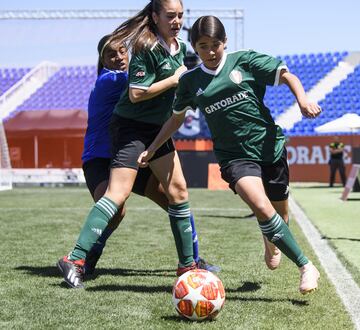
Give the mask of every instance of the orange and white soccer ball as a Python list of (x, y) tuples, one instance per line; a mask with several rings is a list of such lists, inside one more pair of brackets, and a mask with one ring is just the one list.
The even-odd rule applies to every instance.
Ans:
[(172, 298), (173, 303), (178, 313), (188, 319), (196, 321), (201, 321), (207, 319), (214, 319), (221, 310), (224, 305), (225, 299), (225, 291), (221, 280), (214, 274), (208, 271), (200, 269), (196, 269), (187, 272), (180, 276), (174, 284)]

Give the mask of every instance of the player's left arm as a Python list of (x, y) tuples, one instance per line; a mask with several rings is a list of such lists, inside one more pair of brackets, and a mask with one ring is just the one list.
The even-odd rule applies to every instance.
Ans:
[(302, 115), (308, 118), (314, 118), (318, 116), (321, 112), (321, 108), (318, 104), (314, 102), (310, 102), (307, 97), (305, 91), (301, 82), (297, 76), (291, 73), (286, 70), (281, 70), (279, 80), (279, 84), (286, 84), (294, 95), (300, 108)]

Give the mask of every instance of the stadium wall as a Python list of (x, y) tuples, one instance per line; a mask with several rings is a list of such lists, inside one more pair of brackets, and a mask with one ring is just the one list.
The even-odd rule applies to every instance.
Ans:
[(68, 130), (64, 131), (37, 131), (12, 134), (7, 135), (10, 157), (13, 168), (81, 168), (82, 164), (81, 160), (81, 156), (83, 148), (83, 138), (85, 131), (75, 130)]
[[(287, 142), (288, 158), (290, 169), (290, 180), (293, 182), (321, 182), (325, 183), (329, 181), (329, 167), (328, 163), (330, 155), (329, 145), (333, 140), (333, 136), (301, 136), (296, 137), (290, 137)], [(176, 146), (179, 151), (180, 157), (188, 183), (190, 187), (209, 187), (212, 189), (222, 189), (226, 186), (220, 176), (218, 166), (214, 165), (216, 161), (212, 151), (212, 145), (211, 141), (194, 142), (184, 141), (177, 141)], [(350, 171), (352, 160), (352, 147), (360, 147), (360, 135), (345, 135), (339, 137), (345, 145), (344, 159), (347, 175)], [(339, 173), (336, 177), (336, 183), (340, 183)], [(191, 152), (189, 149), (198, 147), (195, 151)]]
[[(304, 136), (302, 137), (291, 137), (287, 143), (288, 157), (290, 168), (290, 177), (291, 181), (304, 182), (329, 182), (329, 167), (328, 163), (330, 156), (329, 145), (333, 140), (333, 136)], [(346, 166), (347, 175), (350, 171), (352, 160), (352, 149), (360, 146), (360, 135), (346, 135), (344, 136), (340, 136), (340, 140), (345, 144), (344, 153), (344, 162)], [(340, 183), (339, 173), (337, 175), (336, 182)]]
[[(83, 140), (84, 130), (58, 130), (54, 131), (31, 131), (7, 134), (12, 168), (81, 168), (81, 155), (83, 147)], [(328, 182), (329, 176), (328, 160), (330, 155), (328, 144), (333, 141), (333, 136), (303, 136), (299, 137), (290, 137), (287, 143), (289, 166), (290, 164), (291, 181), (302, 182)], [(189, 187), (206, 187), (210, 186), (215, 189), (224, 185), (218, 172), (218, 167), (210, 164), (216, 164), (216, 160), (212, 150), (212, 143), (208, 140), (177, 140), (176, 145), (183, 165), (184, 171)], [(345, 144), (344, 160), (346, 165), (347, 173), (349, 173), (352, 162), (352, 147), (360, 147), (360, 135), (345, 135), (340, 137)], [(337, 174), (336, 182), (340, 182)]]

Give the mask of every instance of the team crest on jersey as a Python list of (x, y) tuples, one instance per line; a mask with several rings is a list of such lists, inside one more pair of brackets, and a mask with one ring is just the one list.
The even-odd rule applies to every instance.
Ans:
[(138, 77), (144, 77), (145, 76), (145, 72), (143, 71), (138, 71), (135, 76)]
[(236, 84), (240, 84), (242, 81), (242, 74), (241, 72), (237, 70), (233, 70), (233, 72), (232, 70), (229, 76), (232, 81)]

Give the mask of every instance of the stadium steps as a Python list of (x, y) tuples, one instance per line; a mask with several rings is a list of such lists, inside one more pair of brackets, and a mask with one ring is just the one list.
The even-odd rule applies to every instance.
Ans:
[(54, 63), (48, 62), (41, 62), (24, 76), (23, 78), (16, 83), (0, 97), (0, 119), (2, 120), (7, 117), (20, 105), (27, 99), (47, 81), (48, 81), (51, 76), (60, 69), (58, 65)]
[[(313, 101), (318, 103), (325, 98), (326, 94), (330, 93), (330, 92), (351, 74), (354, 70), (356, 66), (360, 64), (360, 52), (352, 52), (346, 57), (331, 71), (322, 79), (311, 89), (307, 93), (308, 98)], [(276, 123), (283, 128), (289, 130), (293, 128), (296, 123), (302, 120), (302, 116), (297, 103), (295, 103), (286, 110), (276, 119)]]

